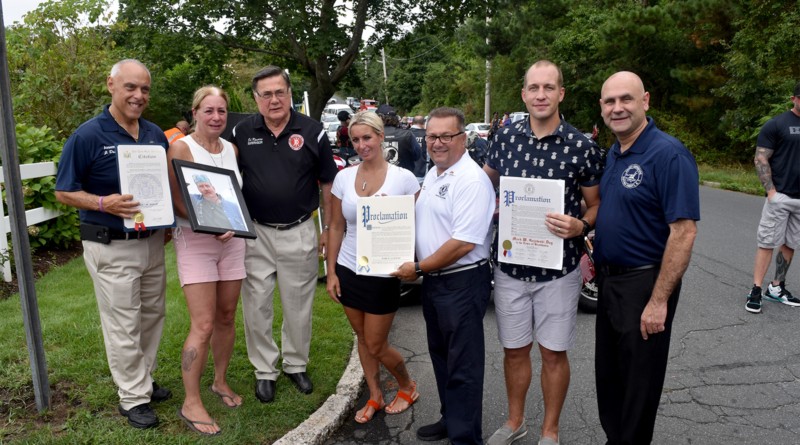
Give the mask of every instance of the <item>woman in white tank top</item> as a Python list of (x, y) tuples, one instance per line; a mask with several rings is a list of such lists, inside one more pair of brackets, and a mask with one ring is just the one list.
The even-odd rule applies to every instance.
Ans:
[[(170, 183), (178, 227), (173, 232), (179, 274), (191, 320), (191, 326), (181, 355), (181, 367), (186, 396), (182, 407), (176, 413), (192, 430), (203, 436), (214, 436), (221, 433), (220, 428), (209, 415), (202, 402), (200, 394), (200, 379), (206, 366), (210, 344), (214, 358), (215, 378), (209, 389), (228, 408), (238, 408), (243, 399), (233, 391), (225, 379), (235, 340), (235, 313), (245, 272), (244, 263), (245, 242), (242, 238), (233, 238), (233, 231), (218, 236), (196, 233), (191, 230), (175, 173), (170, 169)], [(195, 93), (192, 110), (195, 122), (195, 132), (174, 143), (167, 152), (168, 160), (181, 159), (234, 171), (240, 187), (242, 183), (237, 162), (237, 147), (219, 136), (226, 127), (228, 99), (226, 93), (217, 87), (205, 86)], [(216, 216), (220, 216), (219, 211), (225, 212), (226, 202), (206, 175), (195, 175), (194, 179), (201, 193), (200, 201), (208, 201)], [(229, 218), (233, 228), (242, 222)], [(211, 345), (212, 334), (215, 341)]]

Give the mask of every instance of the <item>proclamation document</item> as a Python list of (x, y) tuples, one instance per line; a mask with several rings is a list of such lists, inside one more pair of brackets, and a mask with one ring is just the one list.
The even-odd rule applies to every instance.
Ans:
[(139, 202), (138, 211), (132, 219), (123, 219), (125, 231), (135, 231), (161, 228), (174, 226), (175, 220), (167, 170), (168, 166), (166, 152), (163, 146), (155, 144), (148, 144), (124, 145), (116, 145), (121, 194), (132, 194), (134, 202)]
[(384, 275), (395, 271), (405, 262), (414, 261), (415, 241), (415, 221), (414, 214), (415, 204), (413, 195), (399, 196), (367, 197), (359, 199), (357, 207), (359, 216), (359, 221), (357, 225), (357, 252), (356, 259), (357, 275)]
[(550, 232), (545, 223), (546, 213), (563, 213), (565, 185), (563, 180), (506, 177), (502, 176), (500, 180), (498, 239), (498, 261), (507, 263), (551, 269), (561, 269), (563, 261), (563, 240)]

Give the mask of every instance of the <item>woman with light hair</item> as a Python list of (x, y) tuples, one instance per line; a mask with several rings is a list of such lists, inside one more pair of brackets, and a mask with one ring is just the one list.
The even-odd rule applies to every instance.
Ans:
[[(332, 299), (343, 306), (346, 315), (357, 335), (359, 356), (368, 383), (370, 398), (366, 406), (357, 412), (355, 420), (360, 423), (368, 422), (377, 411), (384, 408), (388, 414), (397, 414), (406, 410), (419, 396), (406, 368), (403, 357), (388, 342), (388, 335), (400, 300), (399, 279), (385, 275), (357, 275), (356, 254), (356, 226), (358, 219), (357, 203), (361, 197), (411, 195), (418, 196), (420, 188), (416, 177), (408, 170), (390, 164), (385, 160), (383, 147), (384, 131), (380, 117), (373, 111), (361, 111), (350, 119), (349, 134), (355, 150), (363, 162), (359, 165), (347, 168), (338, 173), (332, 187), (333, 197), (328, 245), (328, 267), (327, 290)], [(380, 363), (398, 380), (399, 390), (394, 401), (388, 406), (384, 405), (380, 382)], [(342, 240), (346, 225), (348, 235)]]
[[(235, 315), (245, 271), (244, 261), (245, 243), (242, 238), (233, 238), (233, 231), (217, 236), (192, 232), (174, 170), (169, 168), (170, 183), (177, 227), (173, 231), (179, 278), (183, 289), (191, 321), (190, 330), (181, 353), (181, 368), (186, 396), (182, 407), (176, 413), (192, 430), (203, 436), (217, 436), (222, 432), (203, 406), (200, 394), (200, 379), (207, 363), (209, 346), (213, 355), (215, 372), (214, 380), (209, 389), (227, 408), (236, 409), (242, 404), (242, 398), (233, 391), (226, 381), (227, 370), (232, 354), (235, 337)], [(205, 86), (195, 92), (192, 108), (194, 132), (174, 143), (168, 151), (168, 160), (180, 159), (234, 171), (240, 187), (242, 183), (237, 161), (238, 147), (219, 137), (226, 127), (227, 119), (228, 97), (224, 91), (214, 86)]]

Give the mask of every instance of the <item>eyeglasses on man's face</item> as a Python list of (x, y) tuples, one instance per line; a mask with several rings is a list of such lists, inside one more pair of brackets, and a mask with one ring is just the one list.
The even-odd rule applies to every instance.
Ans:
[(278, 99), (285, 99), (289, 94), (289, 90), (278, 90), (274, 92), (268, 91), (264, 91), (260, 93), (256, 91), (255, 94), (260, 98), (268, 101), (275, 97)]
[(438, 136), (426, 135), (425, 140), (427, 144), (434, 144), (437, 139), (438, 139), (444, 144), (450, 143), (453, 138), (464, 133), (463, 131), (452, 135), (444, 135)]

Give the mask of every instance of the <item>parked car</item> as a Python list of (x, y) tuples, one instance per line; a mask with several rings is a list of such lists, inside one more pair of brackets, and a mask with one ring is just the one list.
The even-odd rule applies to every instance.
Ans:
[(325, 107), (321, 119), (326, 115), (330, 115), (336, 118), (339, 112), (343, 110), (347, 111), (352, 113), (352, 109), (348, 105), (342, 104), (330, 104)]
[(336, 133), (341, 126), (341, 125), (338, 121), (335, 123), (333, 123), (328, 126), (326, 130), (328, 138), (331, 144), (335, 149), (336, 145)]
[(488, 136), (488, 133), (490, 129), (490, 125), (485, 123), (471, 123), (465, 127), (465, 131), (474, 131), (478, 133), (480, 137), (486, 140)]
[(514, 112), (509, 115), (509, 119), (510, 118), (512, 123), (526, 119), (529, 117), (529, 113), (523, 112)]
[(377, 111), (378, 104), (376, 100), (372, 99), (362, 99), (360, 105), (359, 111)]
[(323, 114), (321, 119), (321, 123), (322, 123), (325, 130), (327, 132), (330, 126), (330, 125), (339, 123), (338, 117), (335, 115), (327, 114)]

